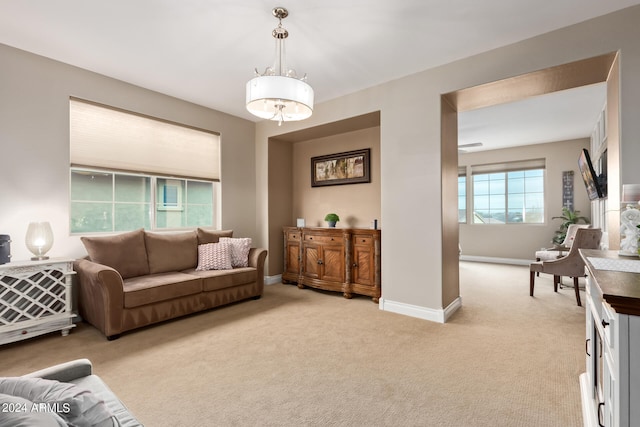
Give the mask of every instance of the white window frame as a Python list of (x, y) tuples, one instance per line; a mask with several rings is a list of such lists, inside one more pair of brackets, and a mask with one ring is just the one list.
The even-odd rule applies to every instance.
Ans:
[[(496, 225), (496, 223), (489, 222), (485, 223), (475, 221), (476, 213), (474, 176), (479, 175), (501, 173), (505, 173), (505, 188), (504, 186), (505, 207), (504, 211), (505, 217), (504, 223), (499, 223), (501, 226), (505, 224), (522, 226), (541, 225), (546, 223), (546, 217), (545, 213), (546, 209), (546, 163), (545, 159), (533, 159), (527, 160), (502, 163), (475, 165), (471, 165), (471, 178), (467, 184), (467, 206), (471, 206), (471, 210), (467, 210), (467, 219), (469, 224), (480, 225)], [(513, 172), (522, 172), (530, 170), (541, 170), (543, 182), (542, 199), (543, 203), (542, 222), (520, 222), (508, 220), (509, 212), (509, 194), (508, 173)], [(524, 195), (527, 194), (525, 190)]]
[[(116, 189), (115, 182), (117, 176), (131, 176), (150, 179), (150, 198), (148, 202), (140, 202), (143, 204), (149, 204), (149, 209), (148, 214), (151, 231), (163, 231), (193, 229), (198, 226), (220, 228), (220, 213), (219, 203), (220, 183), (216, 181), (160, 176), (102, 169), (70, 167), (70, 185), (69, 194), (72, 194), (71, 187), (73, 183), (73, 173), (77, 172), (101, 174), (107, 174), (111, 175), (111, 191), (112, 193), (110, 201), (95, 201), (75, 200), (70, 197), (69, 211), (72, 212), (72, 203), (107, 203), (111, 205), (111, 229), (104, 231), (95, 230), (89, 231), (73, 231), (73, 227), (70, 222), (70, 235), (105, 234), (124, 231), (126, 230), (115, 230), (115, 214), (116, 206), (123, 203), (115, 200), (115, 193)], [(163, 179), (168, 181), (183, 182), (188, 186), (188, 181), (203, 182), (212, 184), (212, 205), (213, 216), (211, 224), (203, 224), (194, 226), (178, 227), (157, 227), (157, 219), (157, 211), (186, 211), (188, 208), (188, 200), (184, 204), (183, 191), (182, 186), (178, 186), (178, 206), (163, 206), (162, 201), (158, 200), (158, 179)], [(70, 215), (70, 221), (73, 221), (73, 215)]]

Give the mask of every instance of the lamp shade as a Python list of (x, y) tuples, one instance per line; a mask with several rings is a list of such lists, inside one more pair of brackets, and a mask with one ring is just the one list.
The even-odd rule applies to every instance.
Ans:
[(51, 248), (53, 244), (53, 233), (49, 222), (31, 222), (28, 226), (25, 241), (27, 247), (35, 256), (30, 259), (35, 260), (40, 260), (49, 259), (45, 255)]
[(291, 121), (304, 120), (312, 115), (314, 99), (314, 92), (310, 85), (303, 81), (292, 77), (280, 76), (258, 76), (246, 83), (246, 108), (252, 114), (263, 119)]
[(621, 203), (631, 203), (633, 204), (640, 203), (640, 184), (623, 184), (622, 186)]

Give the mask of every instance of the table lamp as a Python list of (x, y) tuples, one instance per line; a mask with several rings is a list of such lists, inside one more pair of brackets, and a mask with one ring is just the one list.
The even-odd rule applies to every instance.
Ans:
[(31, 260), (47, 260), (49, 257), (45, 255), (51, 248), (53, 243), (53, 235), (50, 223), (48, 222), (31, 222), (28, 227), (25, 240), (27, 248), (35, 255)]

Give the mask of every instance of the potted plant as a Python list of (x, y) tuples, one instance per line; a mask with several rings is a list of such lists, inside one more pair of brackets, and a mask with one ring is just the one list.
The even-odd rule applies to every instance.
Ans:
[(553, 243), (560, 245), (564, 242), (569, 225), (578, 223), (582, 221), (583, 223), (587, 224), (589, 223), (589, 219), (583, 216), (579, 216), (580, 212), (579, 210), (573, 211), (566, 207), (562, 207), (562, 216), (555, 216), (551, 219), (562, 219), (563, 221), (561, 225), (559, 230), (556, 231), (553, 239)]
[(337, 214), (333, 213), (330, 213), (325, 216), (324, 220), (328, 222), (329, 227), (335, 227), (337, 222), (341, 219), (339, 217)]

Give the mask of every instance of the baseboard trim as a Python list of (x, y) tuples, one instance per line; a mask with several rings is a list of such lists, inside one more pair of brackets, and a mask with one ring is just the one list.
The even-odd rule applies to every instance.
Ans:
[(461, 261), (479, 262), (490, 263), (508, 264), (517, 265), (530, 265), (533, 260), (519, 259), (508, 258), (490, 257), (477, 256), (467, 255), (461, 255), (460, 258)]
[(446, 307), (444, 311), (444, 321), (446, 324), (446, 322), (458, 309), (462, 307), (462, 299), (459, 295), (455, 300)]
[(264, 283), (265, 285), (269, 285), (278, 284), (282, 282), (282, 276), (280, 273), (279, 275), (271, 276), (265, 276), (264, 279)]
[(595, 427), (599, 425), (598, 418), (593, 400), (590, 398), (592, 391), (589, 381), (588, 374), (585, 372), (580, 375), (579, 378), (581, 394), (582, 411), (583, 419), (583, 425), (586, 427)]
[(380, 298), (379, 305), (380, 310), (387, 311), (412, 317), (414, 317), (439, 323), (445, 323), (462, 305), (461, 297), (457, 297), (453, 302), (443, 309), (435, 309), (394, 301), (387, 300), (383, 298)]

